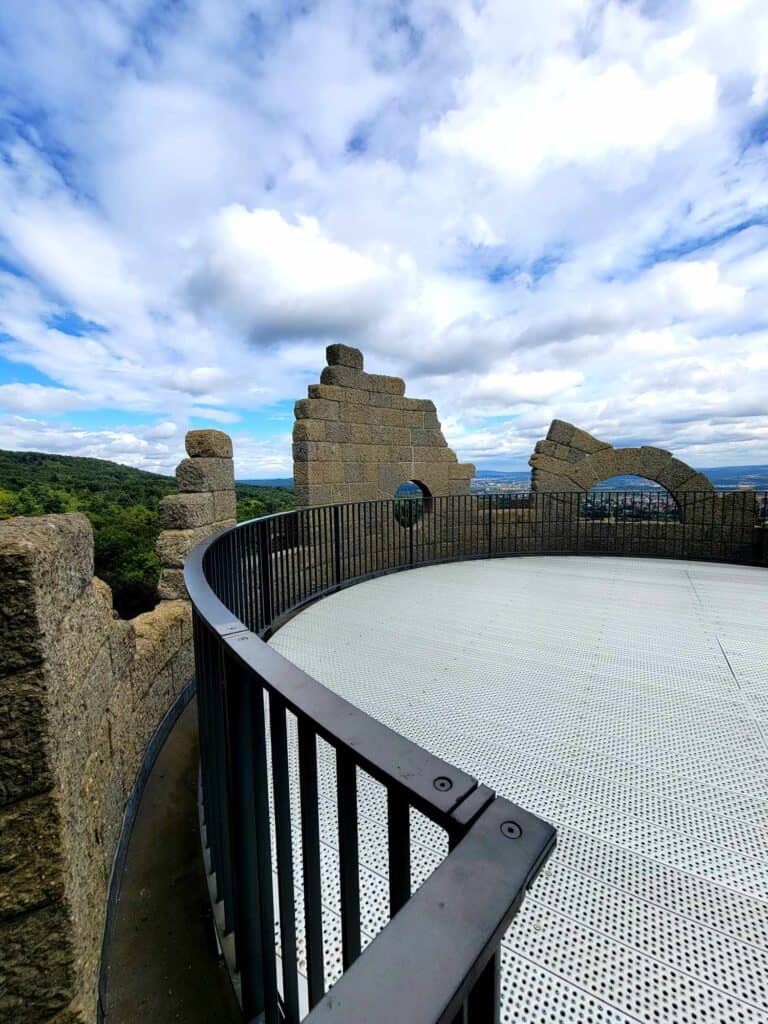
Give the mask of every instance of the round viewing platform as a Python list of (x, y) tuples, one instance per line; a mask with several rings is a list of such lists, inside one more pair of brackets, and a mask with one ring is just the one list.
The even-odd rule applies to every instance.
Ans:
[[(604, 557), (529, 556), (429, 566), (366, 581), (315, 602), (286, 623), (269, 642), (290, 661), (381, 722), (558, 827), (558, 847), (531, 889), (502, 944), (502, 1021), (546, 1022), (716, 1024), (768, 1021), (768, 795), (764, 786), (768, 761), (768, 574), (765, 569), (703, 562)], [(359, 784), (360, 882), (364, 908), (363, 941), (386, 923), (386, 868), (377, 859), (375, 834), (382, 824), (382, 804), (371, 788)], [(341, 970), (341, 932), (334, 893), (334, 803), (320, 800), (326, 964), (331, 976)], [(413, 880), (420, 881), (445, 854), (444, 834), (412, 812)]]

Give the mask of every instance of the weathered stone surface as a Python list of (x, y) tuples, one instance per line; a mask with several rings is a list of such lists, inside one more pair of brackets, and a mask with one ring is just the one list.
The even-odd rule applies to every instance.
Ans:
[(188, 594), (184, 582), (182, 569), (178, 569), (162, 568), (158, 585), (158, 596), (161, 601), (166, 601), (183, 600), (188, 599)]
[(166, 530), (161, 533), (156, 543), (156, 551), (164, 568), (183, 568), (186, 557), (193, 548), (210, 534), (211, 530), (203, 526), (195, 529), (185, 530)]
[(405, 383), (399, 378), (364, 373), (362, 354), (354, 350), (352, 356), (344, 346), (329, 353), (328, 365), (323, 371), (320, 384), (308, 386), (309, 398), (296, 403), (296, 423), (294, 429), (294, 479), (296, 500), (299, 507), (333, 501), (353, 501), (392, 497), (398, 486), (419, 472), (428, 478), (431, 493), (467, 492), (475, 467), (467, 466), (452, 475), (448, 468), (458, 466), (455, 454), (447, 447), (433, 403), (429, 400), (404, 398)]
[(53, 794), (48, 792), (20, 801), (0, 810), (0, 920), (28, 911), (63, 897), (64, 887), (62, 872), (63, 864), (57, 805)]
[(219, 491), (213, 492), (214, 512), (214, 519), (218, 529), (220, 524), (236, 519), (237, 511), (237, 502), (235, 490), (228, 491)]
[(294, 408), (296, 419), (334, 420), (338, 420), (339, 416), (339, 403), (321, 399), (303, 399), (296, 402)]
[(321, 374), (321, 384), (343, 388), (366, 390), (372, 390), (367, 387), (367, 374), (344, 365), (325, 366)]
[(14, 674), (0, 677), (0, 721), (2, 725), (2, 738), (0, 742), (0, 805), (9, 804), (25, 796), (41, 792), (53, 785), (54, 779), (48, 758), (47, 737), (47, 670), (42, 664)]
[(214, 500), (211, 492), (205, 493), (189, 493), (170, 495), (163, 498), (159, 504), (159, 516), (162, 527), (169, 530), (190, 529), (210, 525), (215, 521)]
[(40, 661), (65, 609), (93, 576), (93, 544), (91, 527), (85, 516), (78, 514), (15, 518), (0, 522), (0, 674), (13, 672)]
[(329, 366), (343, 366), (350, 367), (357, 370), (362, 370), (364, 365), (364, 359), (363, 354), (359, 349), (339, 343), (328, 345), (326, 351), (326, 360)]
[(318, 421), (305, 419), (295, 421), (293, 429), (293, 442), (306, 441), (314, 442), (326, 440), (326, 427), (331, 424), (327, 424), (323, 421)]
[(195, 458), (182, 460), (177, 467), (176, 472), (177, 484), (181, 492), (203, 492), (227, 490), (234, 488), (234, 467), (231, 459), (217, 458)]
[(187, 453), (191, 458), (232, 458), (233, 451), (231, 438), (224, 432), (213, 429), (191, 430), (187, 432), (185, 439), (185, 445)]
[(0, 991), (0, 1020), (10, 1022), (42, 1020), (51, 1016), (70, 1002), (76, 986), (75, 955), (72, 945), (62, 938), (71, 934), (71, 921), (63, 902), (57, 902), (28, 913), (19, 915), (3, 923), (2, 950), (3, 985)]
[(576, 429), (574, 425), (561, 420), (555, 419), (551, 424), (547, 436), (547, 440), (555, 441), (561, 444), (568, 445), (573, 434)]
[(365, 374), (366, 381), (365, 385), (368, 391), (401, 397), (405, 394), (405, 383), (401, 378), (383, 375), (379, 375)]
[(570, 448), (589, 454), (593, 454), (601, 450), (612, 447), (606, 442), (601, 441), (585, 431), (574, 427), (571, 436), (567, 443)]
[(671, 452), (650, 446), (641, 446), (638, 464), (640, 474), (652, 480), (658, 481), (658, 477), (661, 471), (666, 464), (672, 457)]

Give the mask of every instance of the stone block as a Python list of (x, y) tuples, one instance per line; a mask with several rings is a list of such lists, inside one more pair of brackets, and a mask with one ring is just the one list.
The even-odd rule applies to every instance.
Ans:
[(164, 602), (179, 600), (188, 600), (189, 595), (184, 584), (183, 573), (183, 569), (177, 569), (163, 568), (161, 571), (157, 589), (158, 597)]
[(326, 360), (329, 366), (345, 366), (358, 370), (362, 370), (364, 365), (364, 359), (363, 354), (359, 349), (339, 343), (330, 344), (326, 349)]
[(0, 677), (0, 721), (2, 725), (2, 738), (0, 742), (0, 806), (11, 803), (25, 796), (41, 792), (53, 785), (54, 777), (49, 763), (47, 742), (48, 730), (48, 718), (47, 669), (41, 664), (17, 673)]
[(234, 467), (231, 459), (215, 458), (197, 458), (182, 460), (177, 467), (176, 476), (179, 492), (204, 492), (228, 490), (234, 488)]
[(476, 468), (473, 464), (461, 464), (458, 463), (449, 465), (449, 474), (451, 479), (471, 480), (475, 476)]
[(569, 444), (572, 437), (577, 428), (572, 424), (558, 419), (554, 419), (551, 424), (547, 434), (547, 440), (554, 441), (565, 445)]
[(14, 518), (0, 522), (0, 674), (13, 672), (42, 661), (57, 631), (58, 624), (76, 596), (89, 584), (93, 575), (93, 539), (90, 525), (84, 514), (73, 514)]
[(424, 412), (416, 410), (412, 411), (396, 409), (384, 409), (379, 410), (377, 419), (381, 425), (399, 427), (419, 428), (423, 427), (424, 421)]
[(573, 492), (583, 490), (580, 486), (573, 481), (558, 472), (552, 472), (534, 467), (532, 473), (532, 489), (537, 492), (544, 493)]
[(598, 451), (580, 463), (573, 465), (569, 470), (568, 475), (577, 482), (588, 488), (601, 481), (619, 475), (619, 471), (617, 463), (615, 450), (609, 447)]
[(296, 419), (333, 420), (339, 420), (339, 403), (330, 401), (323, 399), (301, 399), (296, 402), (294, 409)]
[(214, 520), (217, 525), (226, 522), (236, 520), (237, 514), (237, 498), (234, 490), (212, 492), (214, 511)]
[(690, 466), (680, 460), (672, 457), (665, 464), (656, 478), (657, 482), (668, 490), (673, 492), (690, 478), (692, 477), (693, 471)]
[(405, 382), (400, 378), (391, 376), (370, 374), (365, 374), (365, 386), (368, 391), (401, 397), (405, 394)]
[(233, 451), (231, 438), (224, 432), (214, 429), (188, 431), (185, 438), (185, 446), (188, 455), (193, 458), (201, 457), (208, 458), (232, 458)]
[(672, 456), (671, 452), (651, 446), (642, 446), (639, 450), (639, 458), (638, 462), (640, 474), (652, 480), (658, 481), (658, 477), (666, 464), (671, 460)]
[(348, 486), (348, 500), (353, 501), (364, 501), (375, 500), (380, 497), (379, 490), (374, 483), (350, 483)]
[(367, 392), (369, 404), (375, 408), (384, 408), (391, 409), (396, 407), (398, 399), (390, 394), (379, 392)]
[(212, 531), (207, 527), (200, 527), (195, 529), (183, 530), (166, 530), (160, 534), (155, 545), (155, 549), (163, 567), (172, 568), (183, 568), (185, 560), (190, 551), (209, 535)]
[(338, 387), (344, 389), (348, 388), (360, 390), (370, 390), (367, 386), (367, 374), (348, 366), (340, 365), (334, 365), (323, 368), (321, 375), (321, 384)]
[(571, 447), (587, 454), (593, 454), (604, 449), (613, 447), (607, 443), (596, 438), (587, 432), (578, 428), (573, 427), (571, 436), (567, 444)]
[(367, 405), (370, 400), (370, 392), (362, 389), (351, 387), (326, 384), (314, 384), (308, 386), (308, 395), (310, 399), (325, 399), (338, 402)]
[(343, 463), (344, 483), (354, 483), (373, 482), (366, 479), (364, 471), (364, 464), (357, 462), (348, 462)]
[[(340, 462), (311, 462), (309, 463), (296, 463), (295, 468), (298, 481), (322, 485), (339, 484), (344, 483), (344, 464)], [(305, 467), (307, 472), (307, 478), (303, 481), (300, 470)]]
[(63, 860), (58, 812), (54, 792), (47, 792), (15, 803), (0, 810), (0, 921), (62, 898), (64, 890), (64, 884), (61, 872)]
[(127, 674), (131, 663), (135, 654), (136, 642), (135, 630), (130, 622), (118, 619), (113, 621), (108, 640), (113, 677), (117, 680), (124, 678)]
[(638, 475), (643, 476), (644, 474), (640, 472), (641, 449), (637, 447), (629, 447), (623, 448), (615, 449), (615, 454), (617, 469), (619, 475)]
[(682, 492), (713, 492), (713, 486), (709, 478), (699, 472), (695, 472), (686, 479), (677, 489)]
[(159, 504), (159, 517), (161, 526), (165, 529), (173, 530), (184, 529), (191, 529), (212, 524), (215, 520), (214, 507), (212, 492), (206, 493), (189, 493), (169, 495), (163, 498)]
[(328, 424), (324, 421), (305, 419), (295, 421), (293, 429), (293, 442), (306, 441), (314, 442), (326, 440), (326, 428), (331, 425), (336, 426), (336, 424)]
[(411, 443), (415, 446), (447, 447), (447, 443), (441, 431), (436, 429), (414, 428), (411, 431)]
[(328, 487), (329, 495), (329, 502), (346, 503), (350, 501), (350, 485), (343, 484), (339, 483)]
[(347, 425), (348, 433), (348, 439), (351, 443), (365, 445), (373, 443), (373, 434), (374, 428), (367, 424), (361, 423), (351, 423)]
[(346, 444), (349, 440), (350, 432), (350, 425), (346, 423), (329, 421), (324, 423), (325, 429), (325, 440), (330, 443)]
[(437, 416), (437, 411), (426, 409), (424, 411), (424, 424), (425, 428), (439, 430), (441, 427), (441, 423)]
[(367, 406), (338, 404), (338, 416), (339, 420), (345, 423), (370, 424), (374, 422), (374, 410)]
[(57, 901), (26, 914), (17, 915), (2, 924), (2, 942), (3, 986), (0, 990), (0, 1020), (9, 1022), (44, 1021), (71, 1002), (76, 984), (75, 955), (72, 943), (65, 938), (72, 934), (72, 921), (63, 902)]

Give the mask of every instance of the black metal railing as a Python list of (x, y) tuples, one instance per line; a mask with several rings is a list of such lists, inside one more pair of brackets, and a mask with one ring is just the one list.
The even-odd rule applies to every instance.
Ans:
[[(743, 492), (723, 496), (704, 491), (679, 498), (644, 491), (513, 495), (501, 494), (429, 498), (414, 516), (403, 515), (402, 499), (301, 509), (245, 523), (204, 542), (189, 556), (184, 574), (193, 609), (205, 832), (226, 932), (234, 935), (244, 1020), (297, 1021), (309, 1009), (309, 1020), (348, 1024), (359, 1021), (486, 1022), (498, 1020), (498, 944), (524, 893), (554, 845), (554, 829), (365, 714), (284, 659), (264, 641), (298, 609), (314, 599), (370, 577), (416, 566), (467, 558), (550, 553), (623, 554), (765, 563), (764, 527), (758, 513), (766, 498)], [(386, 848), (389, 922), (362, 954), (358, 784), (372, 779), (387, 795), (379, 842)], [(343, 972), (339, 979), (324, 961), (324, 899), (321, 879), (322, 781), (330, 776), (337, 832), (323, 841), (338, 850), (338, 909), (340, 913)], [(450, 853), (412, 896), (410, 820), (420, 812), (446, 832)], [(322, 998), (333, 981), (332, 998)]]

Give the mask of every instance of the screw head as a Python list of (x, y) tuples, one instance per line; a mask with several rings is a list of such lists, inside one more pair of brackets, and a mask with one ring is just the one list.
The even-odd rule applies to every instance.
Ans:
[(450, 790), (453, 784), (451, 780), (446, 777), (437, 777), (433, 783), (435, 789), (442, 792)]
[(501, 826), (500, 829), (503, 835), (508, 838), (519, 838), (522, 834), (522, 829), (515, 821), (504, 821)]

